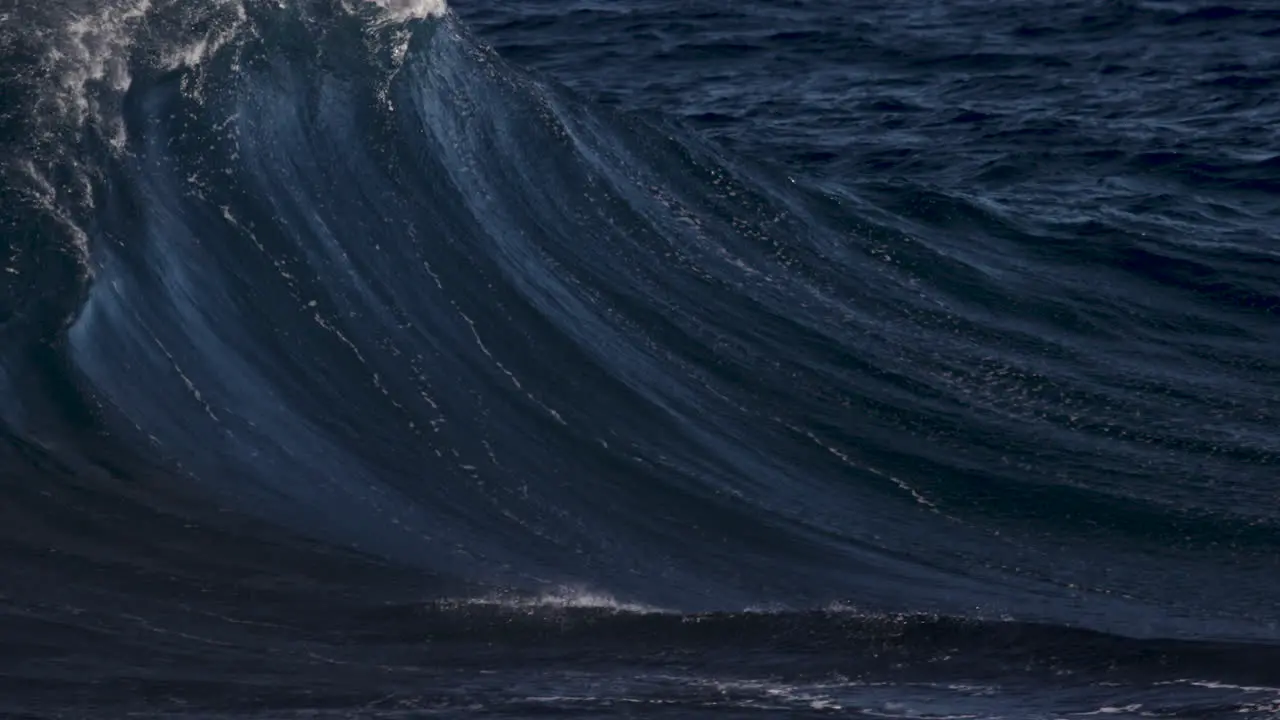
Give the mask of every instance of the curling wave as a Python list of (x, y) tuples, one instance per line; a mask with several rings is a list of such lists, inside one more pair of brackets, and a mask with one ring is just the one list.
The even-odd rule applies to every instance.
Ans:
[[(72, 4), (33, 11), (29, 36), (5, 29), (4, 191), (8, 243), (0, 319), (0, 409), (10, 578), (23, 580), (6, 616), (38, 657), (45, 622), (123, 634), (121, 623), (173, 642), (216, 624), (225, 658), (241, 658), (226, 623), (254, 622), (314, 653), (326, 634), (351, 648), (379, 632), (297, 604), (320, 588), (351, 616), (368, 619), (384, 601), (432, 616), (431, 627), (466, 645), (527, 636), (619, 654), (644, 638), (724, 652), (738, 642), (821, 658), (822, 672), (849, 671), (828, 658), (865, 640), (907, 647), (897, 666), (926, 667), (948, 646), (1004, 669), (1069, 647), (1132, 659), (1132, 679), (1217, 672), (1238, 683), (1276, 684), (1268, 647), (1243, 643), (1276, 638), (1271, 591), (1280, 531), (1271, 482), (1279, 455), (1272, 257), (1244, 247), (1208, 249), (1215, 262), (1125, 235), (1068, 253), (1061, 237), (1030, 234), (980, 206), (915, 187), (868, 199), (729, 153), (671, 122), (610, 111), (506, 63), (435, 1), (108, 3), (76, 20)], [(605, 613), (534, 598), (561, 586), (622, 599)], [(50, 582), (84, 575), (106, 578), (66, 601)], [(54, 605), (143, 609), (70, 621)], [(807, 610), (836, 601), (867, 608), (859, 621)], [(1190, 641), (1131, 641), (1062, 626)], [(373, 644), (409, 642), (411, 620)], [(894, 611), (931, 613), (898, 627)]]

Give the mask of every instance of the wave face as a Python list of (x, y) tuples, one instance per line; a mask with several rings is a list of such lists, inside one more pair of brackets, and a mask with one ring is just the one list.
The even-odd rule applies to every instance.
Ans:
[[(1274, 206), (1266, 206), (1278, 155), (1210, 159), (1151, 140), (1123, 154), (1099, 140), (1092, 165), (1119, 168), (1111, 186), (1056, 198), (1051, 167), (1015, 196), (1011, 178), (1032, 174), (1028, 143), (1058, 136), (1031, 112), (981, 136), (1015, 150), (977, 167), (899, 153), (893, 182), (882, 157), (841, 156), (828, 126), (779, 115), (780, 135), (754, 131), (718, 90), (663, 116), (640, 102), (599, 103), (583, 93), (618, 54), (583, 47), (576, 89), (509, 63), (515, 57), (560, 73), (575, 54), (564, 34), (595, 12), (602, 32), (637, 36), (638, 48), (687, 22), (727, 27), (749, 41), (702, 40), (660, 49), (678, 86), (682, 64), (761, 56), (801, 58), (844, 46), (927, 73), (949, 56), (972, 76), (1016, 84), (1019, 58), (999, 53), (908, 57), (823, 15), (823, 3), (793, 10), (781, 35), (771, 9), (720, 16), (640, 2), (621, 21), (605, 10), (469, 9), (498, 53), (441, 4), (420, 0), (277, 2), (266, 0), (121, 0), (9, 10), (1, 33), (4, 253), (0, 298), (1, 631), (11, 644), (0, 664), (0, 712), (289, 717), (570, 713), (874, 714), (985, 717), (1093, 712), (1264, 718), (1280, 703), (1276, 581), (1280, 551), (1280, 326)], [(1174, 13), (1134, 8), (1105, 22), (1175, 29), (1229, 21), (1225, 10)], [(1098, 31), (1071, 11), (1056, 30), (1022, 22), (1031, 37)], [(844, 110), (819, 84), (809, 89), (817, 117)], [(966, 167), (1006, 192), (954, 189)], [(977, 115), (944, 129), (960, 142)]]

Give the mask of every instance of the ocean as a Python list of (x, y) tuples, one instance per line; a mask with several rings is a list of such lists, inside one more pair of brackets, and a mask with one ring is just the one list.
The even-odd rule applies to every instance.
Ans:
[(897, 718), (1280, 718), (1280, 9), (1260, 0), (902, 0), (453, 0), (5, 0), (0, 14), (0, 718)]

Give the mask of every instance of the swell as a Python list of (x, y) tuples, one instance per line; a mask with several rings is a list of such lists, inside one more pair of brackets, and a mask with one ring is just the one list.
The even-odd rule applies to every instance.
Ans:
[[(419, 570), (424, 596), (467, 583), (526, 589), (577, 583), (680, 610), (736, 610), (761, 602), (807, 607), (851, 596), (870, 608), (1012, 615), (1144, 635), (1271, 637), (1269, 584), (1280, 536), (1269, 484), (1278, 458), (1272, 312), (1256, 250), (1234, 248), (1258, 274), (1227, 282), (1176, 258), (1190, 249), (1145, 246), (1139, 231), (1024, 220), (971, 199), (899, 183), (850, 194), (736, 157), (663, 120), (614, 113), (509, 66), (450, 17), (401, 23), (329, 2), (287, 8), (253, 3), (210, 17), (208, 33), (182, 39), (181, 62), (144, 63), (169, 35), (163, 12), (111, 49), (130, 56), (128, 84), (91, 84), (95, 101), (70, 104), (43, 138), (5, 167), (26, 203), (15, 206), (0, 388), (15, 479), (3, 487), (13, 506), (57, 519), (49, 535), (14, 530), (33, 568), (41, 545), (72, 545), (65, 571), (151, 565), (158, 544), (186, 547), (158, 566), (173, 568), (204, 539), (217, 555), (249, 528), (265, 547), (301, 547), (270, 564), (324, 567), (336, 555)], [(210, 573), (234, 588), (257, 576), (243, 547)], [(30, 485), (43, 476), (79, 489), (76, 501), (50, 502)], [(106, 506), (115, 519), (91, 533), (79, 524)], [(229, 591), (222, 604), (246, 615), (255, 604)], [(117, 548), (119, 566), (100, 558), (89, 538)], [(166, 534), (129, 539), (125, 529), (154, 524)]]

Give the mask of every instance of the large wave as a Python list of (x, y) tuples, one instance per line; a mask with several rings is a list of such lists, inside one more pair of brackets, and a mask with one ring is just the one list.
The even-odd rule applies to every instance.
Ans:
[[(33, 33), (4, 33), (6, 254), (0, 399), (5, 436), (5, 499), (15, 517), (47, 517), (42, 536), (20, 524), (4, 538), (13, 548), (98, 546), (64, 552), (93, 559), (110, 547), (125, 567), (180, 546), (165, 563), (251, 567), (245, 534), (354, 563), (343, 549), (461, 587), (539, 592), (568, 585), (679, 610), (822, 606), (837, 599), (872, 608), (1051, 621), (1142, 634), (1269, 637), (1267, 585), (1280, 536), (1269, 484), (1278, 456), (1274, 365), (1264, 353), (1273, 318), (1255, 293), (1178, 289), (1168, 276), (1197, 270), (1135, 241), (1120, 254), (1148, 258), (1130, 268), (1013, 231), (977, 206), (914, 187), (876, 203), (729, 153), (662, 119), (615, 113), (505, 63), (434, 2), (174, 2), (138, 1), (27, 10)], [(1176, 339), (1191, 325), (1233, 350), (1229, 357)], [(180, 528), (235, 527), (197, 543)]]

